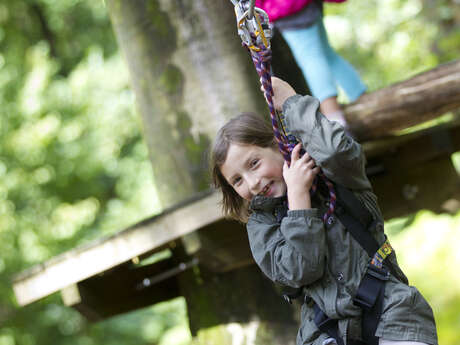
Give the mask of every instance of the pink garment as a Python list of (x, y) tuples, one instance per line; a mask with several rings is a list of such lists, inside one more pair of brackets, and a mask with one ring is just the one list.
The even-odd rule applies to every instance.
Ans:
[[(293, 14), (301, 10), (306, 6), (314, 0), (255, 0), (255, 6), (261, 8), (266, 11), (268, 15), (271, 22), (276, 21), (276, 20)], [(343, 2), (346, 0), (323, 0), (329, 2)]]

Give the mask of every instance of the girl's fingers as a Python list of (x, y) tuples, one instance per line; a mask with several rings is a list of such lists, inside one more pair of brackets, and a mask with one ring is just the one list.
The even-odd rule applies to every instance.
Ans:
[(293, 163), (299, 159), (301, 147), (301, 143), (298, 143), (294, 148), (292, 151), (291, 158), (291, 162)]
[(310, 160), (304, 163), (306, 167), (311, 169), (315, 167), (315, 164), (313, 160), (311, 158)]
[(305, 152), (303, 156), (299, 159), (303, 162), (310, 162), (308, 161), (312, 160), (310, 155), (306, 152)]

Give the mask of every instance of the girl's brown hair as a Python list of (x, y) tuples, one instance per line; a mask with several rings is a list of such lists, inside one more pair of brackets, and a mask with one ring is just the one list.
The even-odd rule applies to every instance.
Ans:
[(261, 147), (275, 147), (276, 143), (271, 126), (259, 116), (253, 113), (243, 113), (227, 122), (218, 132), (215, 139), (211, 155), (211, 172), (214, 187), (222, 189), (223, 196), (222, 205), (224, 215), (246, 223), (248, 216), (248, 202), (239, 196), (222, 174), (220, 168), (225, 162), (229, 148), (231, 144), (249, 145), (253, 145)]

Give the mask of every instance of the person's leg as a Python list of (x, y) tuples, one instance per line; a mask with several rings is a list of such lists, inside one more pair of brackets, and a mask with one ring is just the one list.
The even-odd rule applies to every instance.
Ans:
[(323, 114), (327, 114), (339, 111), (341, 111), (341, 108), (338, 102), (337, 101), (337, 96), (333, 96), (323, 100), (321, 103), (321, 111)]
[(359, 75), (352, 65), (335, 52), (335, 50), (330, 46), (325, 28), (322, 19), (319, 25), (319, 32), (326, 56), (331, 69), (331, 72), (338, 84), (342, 87), (350, 102), (354, 101), (366, 91), (366, 87)]
[(327, 98), (320, 103), (320, 111), (331, 121), (335, 121), (341, 124), (343, 127), (348, 128), (348, 126), (341, 107), (337, 100), (337, 96), (333, 96), (328, 98)]
[(322, 16), (311, 26), (303, 29), (283, 30), (282, 33), (283, 37), (289, 46), (294, 57), (308, 83), (312, 95), (320, 100), (320, 111), (330, 120), (339, 122), (342, 126), (347, 127), (346, 121), (341, 108), (337, 101), (337, 93), (336, 82), (331, 70), (331, 67), (327, 58), (328, 51), (330, 48), (327, 41), (327, 37), (322, 32)]
[(379, 345), (430, 345), (428, 344), (419, 342), (407, 341), (396, 341), (381, 339), (380, 337), (379, 341)]
[(282, 30), (283, 37), (289, 46), (293, 55), (303, 74), (309, 86), (311, 92), (314, 97), (318, 98), (321, 102), (328, 98), (337, 96), (337, 91), (334, 78), (326, 56), (325, 46), (321, 41), (321, 25), (322, 21), (320, 17), (316, 23), (307, 28), (287, 30)]

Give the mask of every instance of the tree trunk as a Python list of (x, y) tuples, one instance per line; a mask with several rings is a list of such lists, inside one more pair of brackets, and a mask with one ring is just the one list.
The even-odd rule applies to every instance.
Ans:
[[(243, 49), (237, 33), (235, 15), (230, 1), (200, 0), (187, 1), (179, 0), (107, 0), (107, 6), (120, 47), (126, 58), (139, 111), (141, 115), (159, 197), (163, 207), (172, 206), (208, 187), (207, 162), (204, 158), (209, 145), (217, 130), (227, 119), (243, 111), (267, 112), (267, 108), (259, 86), (259, 81), (248, 52)], [(179, 284), (182, 295), (186, 298), (192, 332), (196, 335), (195, 344), (205, 344), (211, 338), (215, 344), (234, 343), (240, 335), (249, 332), (245, 343), (252, 341), (268, 344), (294, 344), (297, 325), (292, 316), (293, 310), (280, 298), (273, 285), (253, 265), (250, 269), (219, 275), (205, 272), (203, 268), (181, 275)], [(182, 243), (177, 243), (172, 255), (178, 263), (188, 259), (182, 250)], [(270, 301), (270, 303), (254, 303), (256, 296), (258, 301)], [(273, 333), (273, 329), (282, 329), (280, 333)], [(239, 328), (236, 332), (228, 331), (233, 328)]]
[(362, 142), (387, 136), (398, 130), (404, 129), (434, 118), (444, 113), (457, 109), (460, 105), (460, 59), (440, 66), (409, 79), (377, 91), (364, 95), (356, 102), (347, 106), (344, 110), (352, 131)]
[[(250, 110), (265, 113), (267, 108), (259, 87), (258, 78), (248, 54), (242, 47), (236, 31), (235, 17), (230, 1), (200, 0), (107, 0), (108, 9), (119, 44), (126, 58), (139, 111), (142, 118), (156, 185), (163, 207), (172, 206), (208, 187), (207, 162), (204, 155), (218, 128), (229, 118), (242, 111)], [(223, 274), (210, 273), (200, 266), (179, 276), (179, 289), (186, 299), (191, 329), (195, 336), (195, 344), (216, 343), (220, 344), (235, 343), (242, 335), (246, 343), (283, 344), (294, 343), (297, 323), (292, 316), (293, 309), (282, 301), (274, 287), (255, 266)], [(357, 103), (348, 106), (345, 110), (354, 132), (362, 138), (369, 139), (385, 135), (392, 131), (418, 123), (460, 105), (459, 78), (459, 63), (457, 62), (418, 76), (409, 81), (366, 95)], [(189, 259), (181, 243), (177, 243), (172, 255), (177, 264)], [(282, 58), (275, 57), (276, 64), (283, 64)]]
[(250, 68), (250, 62), (235, 37), (235, 22), (231, 6), (223, 1), (164, 1), (164, 5), (156, 1), (145, 1), (109, 0), (107, 4), (119, 44), (126, 58), (139, 111), (142, 117), (159, 198), (165, 208), (173, 205), (208, 187), (206, 162), (202, 157), (218, 127), (230, 116), (243, 109), (254, 109), (254, 99), (259, 99), (259, 109), (264, 105), (257, 88), (249, 87), (256, 79)]

